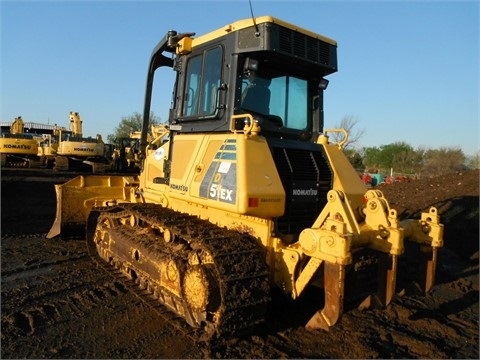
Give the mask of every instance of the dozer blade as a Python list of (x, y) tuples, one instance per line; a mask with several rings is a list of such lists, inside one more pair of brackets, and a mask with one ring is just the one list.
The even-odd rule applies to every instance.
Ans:
[(345, 266), (343, 265), (336, 264), (325, 262), (324, 265), (324, 283), (325, 301), (324, 308), (316, 312), (306, 325), (306, 328), (311, 329), (318, 329), (329, 330), (339, 319), (342, 314), (343, 310), (345, 276)]
[(136, 179), (132, 177), (91, 175), (89, 176), (79, 176), (72, 179), (63, 184), (59, 184), (55, 185), (57, 204), (55, 220), (46, 238), (52, 238), (64, 232), (69, 231), (82, 229), (84, 231), (89, 212), (93, 206), (102, 206), (113, 205), (118, 202), (125, 202), (129, 198), (131, 186), (136, 184)]

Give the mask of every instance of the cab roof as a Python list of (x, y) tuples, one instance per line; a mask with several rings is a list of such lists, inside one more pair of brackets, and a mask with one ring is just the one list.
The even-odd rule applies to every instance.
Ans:
[(193, 39), (191, 45), (196, 46), (209, 41), (223, 36), (229, 33), (247, 28), (252, 26), (264, 23), (274, 23), (309, 36), (323, 41), (332, 45), (337, 46), (337, 42), (334, 40), (324, 36), (298, 26), (279, 19), (272, 16), (263, 16), (255, 18), (254, 24), (253, 18), (249, 18), (233, 22), (222, 27)]

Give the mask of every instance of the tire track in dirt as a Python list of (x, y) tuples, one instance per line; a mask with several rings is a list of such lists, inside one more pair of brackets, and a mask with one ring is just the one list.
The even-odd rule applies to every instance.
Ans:
[[(16, 312), (2, 312), (2, 325), (17, 327), (12, 332), (30, 335), (60, 321), (82, 317), (91, 309), (125, 292), (122, 287), (111, 282), (101, 273), (96, 276), (94, 268), (89, 268), (91, 261), (87, 254), (74, 258), (42, 263), (33, 267), (11, 269), (2, 273), (2, 297), (4, 304), (8, 307), (11, 302), (15, 302)], [(18, 287), (20, 281), (26, 284), (13, 294), (8, 289), (8, 282), (13, 282)], [(46, 281), (51, 286), (45, 287)], [(78, 267), (82, 270), (74, 270)]]
[[(101, 358), (124, 357), (151, 357), (152, 345), (161, 350), (154, 350), (157, 354), (163, 352), (165, 358), (175, 358), (180, 350), (194, 357), (205, 357), (205, 348), (197, 347), (190, 341), (185, 340), (182, 345), (184, 349), (179, 348), (178, 343), (179, 337), (170, 324), (164, 322), (150, 309), (143, 304), (123, 283), (97, 267), (88, 254), (84, 240), (46, 240), (44, 234), (31, 234), (22, 238), (7, 236), (3, 239), (9, 246), (6, 252), (2, 251), (2, 264), (8, 263), (8, 267), (2, 268), (2, 357), (25, 357), (29, 358), (60, 357), (71, 357), (72, 352), (82, 357)], [(132, 326), (137, 328), (133, 341), (124, 342), (125, 334), (132, 338)], [(99, 329), (105, 336), (105, 342), (99, 337)], [(52, 337), (51, 332), (58, 335)]]

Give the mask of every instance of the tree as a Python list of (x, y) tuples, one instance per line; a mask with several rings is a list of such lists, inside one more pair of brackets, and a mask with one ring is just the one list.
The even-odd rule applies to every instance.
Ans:
[(422, 167), (423, 160), (423, 156), (424, 152), (420, 149), (416, 151), (408, 144), (403, 143), (404, 148), (397, 153), (394, 154), (393, 160), (391, 166), (392, 169), (403, 174), (414, 174), (420, 171)]
[(421, 165), (421, 160), (411, 146), (404, 142), (396, 142), (394, 143), (380, 146), (379, 148), (375, 147), (365, 149), (364, 163), (367, 168), (373, 168), (385, 172), (389, 172), (390, 169), (394, 168), (396, 172), (405, 173), (415, 173)]
[(466, 167), (469, 169), (480, 169), (480, 151), (478, 151), (474, 154), (466, 157)]
[[(135, 111), (133, 114), (127, 117), (122, 117), (122, 118), (119, 124), (115, 129), (115, 134), (109, 134), (107, 137), (108, 142), (114, 143), (116, 138), (126, 137), (126, 138), (130, 137), (130, 133), (133, 131), (141, 131), (142, 127), (143, 119), (143, 115)], [(150, 122), (149, 126), (158, 124), (161, 120), (151, 112), (150, 115)]]
[(363, 163), (363, 159), (361, 155), (357, 150), (353, 149), (344, 149), (343, 151), (347, 157), (349, 161), (353, 166), (356, 170), (363, 171), (364, 168)]
[[(350, 148), (357, 144), (364, 133), (365, 129), (360, 129), (357, 131), (353, 131), (353, 128), (358, 124), (359, 120), (355, 117), (351, 115), (345, 115), (341, 120), (339, 124), (335, 125), (335, 128), (342, 128), (346, 130), (349, 134), (347, 142), (343, 146), (344, 149)], [(337, 143), (343, 140), (343, 134), (339, 133), (332, 133), (328, 136), (330, 136), (330, 142)]]
[(381, 150), (377, 147), (366, 147), (368, 148), (364, 148), (364, 153), (363, 164), (364, 164), (366, 168), (372, 168), (376, 169), (380, 168), (383, 162), (381, 158)]
[(465, 156), (463, 152), (460, 148), (451, 148), (443, 147), (439, 149), (427, 150), (424, 157), (424, 162), (422, 172), (424, 175), (433, 176), (442, 175), (456, 171), (460, 171), (465, 169)]
[(466, 169), (466, 157), (460, 148), (448, 148), (432, 149), (426, 150), (419, 147), (416, 151), (408, 144), (404, 142), (397, 142), (378, 147), (365, 148), (363, 160), (364, 164), (369, 171), (377, 170), (384, 173), (389, 173), (392, 168), (396, 173), (407, 174), (419, 174), (425, 176), (436, 176)]

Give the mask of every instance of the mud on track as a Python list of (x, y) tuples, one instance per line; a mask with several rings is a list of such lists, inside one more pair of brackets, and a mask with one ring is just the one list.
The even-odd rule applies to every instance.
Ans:
[(320, 306), (311, 301), (315, 294), (311, 292), (296, 305), (274, 294), (274, 304), (270, 307), (268, 321), (249, 336), (221, 341), (209, 345), (199, 344), (183, 335), (133, 294), (119, 281), (97, 268), (88, 256), (83, 238), (67, 238), (45, 239), (54, 218), (55, 210), (54, 184), (65, 181), (71, 174), (60, 177), (52, 172), (1, 170), (1, 358), (468, 358), (477, 359), (479, 355), (478, 298), (478, 225), (479, 171), (392, 185), (380, 188), (402, 216), (413, 216), (432, 205), (437, 206), (445, 226), (445, 247), (440, 249), (437, 282), (431, 293), (425, 296), (410, 295), (398, 296), (387, 309), (362, 311), (349, 308), (338, 324), (328, 332), (304, 330), (302, 324)]

